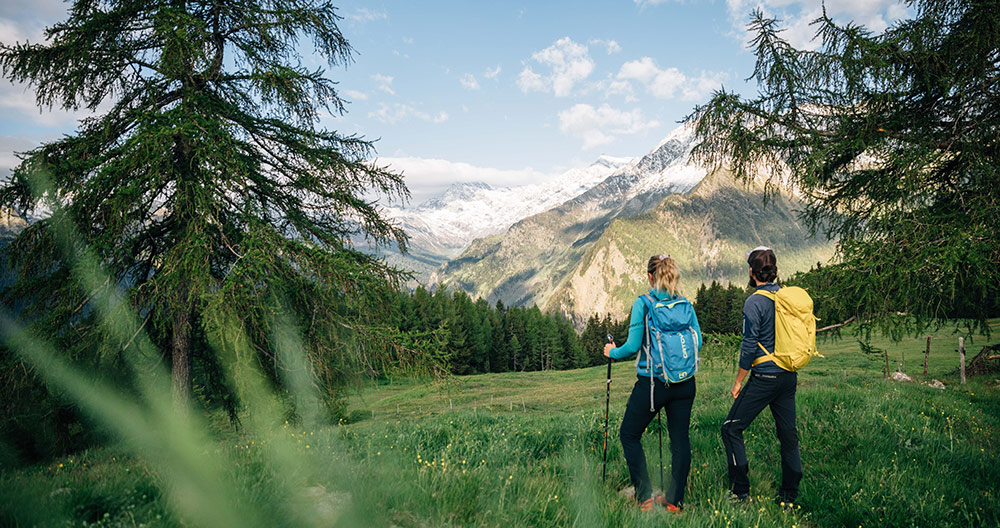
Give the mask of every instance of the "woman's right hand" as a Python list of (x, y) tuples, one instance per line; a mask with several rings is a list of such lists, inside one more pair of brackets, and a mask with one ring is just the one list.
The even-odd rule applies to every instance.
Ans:
[(610, 342), (605, 345), (603, 355), (606, 357), (610, 358), (610, 351), (616, 347), (614, 343)]

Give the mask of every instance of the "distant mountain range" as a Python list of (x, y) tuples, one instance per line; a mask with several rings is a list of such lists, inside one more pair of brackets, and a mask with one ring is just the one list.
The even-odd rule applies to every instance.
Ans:
[(388, 214), (398, 220), (409, 235), (411, 244), (415, 247), (449, 257), (457, 256), (475, 239), (503, 232), (518, 220), (549, 209), (581, 194), (598, 184), (633, 159), (602, 156), (588, 167), (572, 169), (549, 181), (514, 187), (492, 187), (488, 184), (479, 182), (454, 184), (440, 196), (434, 197), (411, 209), (388, 208)]
[(714, 280), (743, 284), (748, 280), (743, 258), (745, 249), (764, 243), (776, 249), (782, 276), (808, 268), (818, 262), (827, 262), (833, 253), (833, 242), (810, 238), (794, 212), (800, 205), (792, 189), (782, 188), (765, 203), (762, 182), (737, 183), (726, 170), (707, 174), (705, 169), (692, 164), (689, 155), (694, 142), (690, 129), (681, 126), (647, 154), (618, 168), (601, 182), (557, 206), (517, 221), (506, 232), (474, 240), (466, 250), (436, 270), (429, 280), (462, 289), (493, 302), (500, 300), (509, 305), (537, 305), (545, 310), (562, 312), (580, 325), (595, 313), (625, 317), (632, 300), (645, 288), (645, 262), (652, 254), (669, 253), (677, 259), (682, 271), (682, 286), (691, 296), (700, 283)]
[(409, 254), (401, 255), (398, 251), (382, 250), (381, 255), (395, 265), (415, 272), (419, 282), (426, 283), (437, 268), (469, 247), (474, 240), (502, 233), (517, 221), (552, 208), (583, 193), (604, 181), (609, 176), (635, 160), (602, 155), (588, 167), (571, 169), (548, 181), (513, 187), (495, 187), (479, 182), (454, 184), (441, 195), (433, 197), (413, 208), (388, 207), (386, 213), (396, 219), (410, 237)]

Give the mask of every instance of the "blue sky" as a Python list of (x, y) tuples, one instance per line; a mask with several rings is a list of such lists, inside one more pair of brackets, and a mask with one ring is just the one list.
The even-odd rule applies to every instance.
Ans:
[[(651, 0), (514, 2), (409, 0), (372, 2), (351, 1), (335, 2), (344, 18), (340, 28), (356, 52), (352, 65), (327, 69), (327, 75), (338, 82), (342, 97), (350, 101), (347, 115), (323, 118), (324, 127), (375, 139), (380, 159), (405, 173), (415, 204), (453, 182), (482, 180), (495, 185), (518, 185), (590, 163), (601, 154), (628, 157), (644, 154), (672, 130), (683, 117), (721, 85), (752, 95), (754, 88), (743, 81), (753, 70), (753, 55), (746, 48), (745, 22), (755, 6), (784, 19), (793, 45), (809, 46), (812, 33), (807, 23), (819, 14), (821, 0)], [(33, 92), (0, 80), (0, 171), (5, 172), (16, 162), (12, 153), (72, 131), (81, 113), (39, 112), (33, 105)], [(0, 8), (0, 42), (39, 40), (43, 27), (63, 18), (67, 5), (56, 0), (6, 1)], [(853, 20), (878, 31), (907, 12), (896, 0), (826, 0), (827, 11), (840, 21)]]

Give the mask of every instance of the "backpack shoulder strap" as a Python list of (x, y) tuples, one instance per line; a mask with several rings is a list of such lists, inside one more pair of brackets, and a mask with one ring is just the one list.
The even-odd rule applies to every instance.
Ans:
[(655, 305), (657, 301), (650, 294), (644, 294), (639, 297), (643, 302), (648, 310), (652, 309)]
[(649, 335), (650, 330), (649, 325), (650, 312), (655, 304), (655, 300), (648, 294), (639, 295), (639, 298), (643, 303), (646, 309), (646, 313), (643, 318), (644, 326), (644, 333), (641, 348), (639, 352), (636, 356), (635, 363), (636, 368), (638, 368), (640, 361), (644, 354), (647, 356), (647, 368), (652, 362), (648, 359), (650, 354), (649, 345), (650, 336)]
[[(763, 350), (764, 354), (753, 361), (752, 366), (756, 366), (767, 361), (774, 361), (774, 357), (772, 353), (765, 348), (759, 341), (758, 346)], [(752, 295), (761, 295), (773, 301), (776, 301), (776, 293), (765, 290), (757, 289), (759, 290), (754, 291)]]
[(752, 366), (756, 366), (762, 363), (769, 361), (773, 361), (774, 357), (763, 345), (758, 342), (758, 346), (764, 351), (764, 354), (753, 361)]
[(757, 290), (751, 295), (761, 295), (765, 297), (774, 301), (776, 296), (776, 293), (767, 291), (768, 290)]

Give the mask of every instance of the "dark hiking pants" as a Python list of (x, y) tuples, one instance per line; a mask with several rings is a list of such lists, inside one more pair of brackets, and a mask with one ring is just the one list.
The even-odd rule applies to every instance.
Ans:
[(620, 437), (632, 484), (635, 488), (635, 499), (641, 503), (652, 496), (652, 489), (646, 463), (646, 459), (641, 442), (641, 436), (661, 408), (664, 412), (668, 430), (671, 458), (671, 480), (666, 495), (666, 501), (677, 506), (683, 504), (684, 493), (691, 463), (691, 453), (689, 430), (691, 411), (696, 389), (695, 378), (676, 384), (666, 385), (654, 377), (653, 405), (654, 411), (650, 411), (650, 378), (637, 375), (638, 379), (628, 401), (620, 430)]
[(749, 494), (748, 461), (742, 433), (765, 407), (769, 406), (775, 422), (777, 437), (780, 443), (782, 478), (778, 499), (791, 502), (796, 499), (802, 472), (798, 437), (795, 421), (795, 398), (797, 374), (793, 372), (771, 373), (763, 374), (751, 372), (749, 380), (736, 399), (721, 429), (722, 440), (725, 446), (731, 490), (733, 494), (742, 497)]

